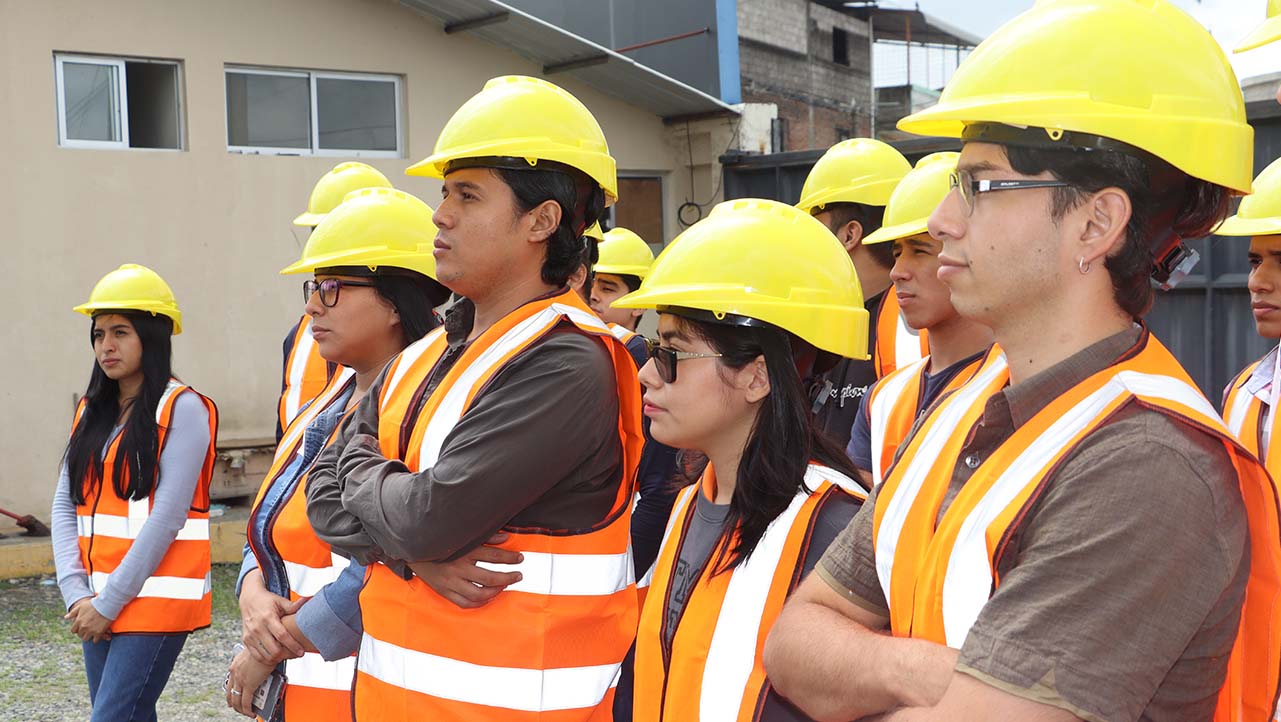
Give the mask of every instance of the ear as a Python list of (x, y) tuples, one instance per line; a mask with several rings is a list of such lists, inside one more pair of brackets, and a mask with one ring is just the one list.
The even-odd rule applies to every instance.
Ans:
[(754, 404), (764, 399), (770, 392), (770, 384), (767, 365), (764, 356), (760, 355), (739, 371), (739, 380), (747, 401)]
[(630, 312), (631, 317), (638, 320), (643, 317), (646, 309), (632, 309)]
[(529, 230), (531, 242), (539, 243), (547, 241), (554, 233), (561, 223), (562, 211), (560, 204), (553, 200), (548, 200), (541, 203), (526, 214), (532, 222)]
[(837, 236), (848, 253), (853, 253), (855, 249), (861, 245), (861, 240), (864, 234), (862, 224), (856, 220), (851, 220), (839, 228)]
[(1076, 256), (1088, 263), (1102, 263), (1104, 258), (1120, 251), (1126, 239), (1127, 227), (1132, 215), (1132, 205), (1129, 196), (1119, 188), (1109, 187), (1095, 193), (1072, 214), (1077, 217), (1078, 248)]

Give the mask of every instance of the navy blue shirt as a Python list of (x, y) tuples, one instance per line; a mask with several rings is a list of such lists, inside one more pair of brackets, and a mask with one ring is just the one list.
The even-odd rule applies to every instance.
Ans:
[[(640, 497), (632, 512), (631, 533), (635, 574), (638, 578), (645, 574), (656, 559), (669, 516), (680, 486), (674, 481), (676, 465), (677, 449), (655, 441), (650, 434), (649, 418), (643, 418), (642, 428), (645, 440), (637, 473), (637, 487)], [(648, 349), (644, 337), (637, 335), (625, 343), (639, 370), (648, 362)]]

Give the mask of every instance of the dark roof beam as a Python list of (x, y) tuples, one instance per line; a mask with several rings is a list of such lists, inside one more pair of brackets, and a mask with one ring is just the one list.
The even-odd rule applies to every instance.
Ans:
[(600, 54), (556, 63), (543, 66), (543, 75), (552, 75), (556, 73), (565, 72), (587, 67), (604, 64), (610, 60), (610, 56), (605, 54)]
[(443, 28), (445, 34), (454, 34), (468, 31), (495, 24), (504, 22), (510, 19), (510, 12), (506, 11), (500, 11), (491, 14), (465, 20), (446, 23)]

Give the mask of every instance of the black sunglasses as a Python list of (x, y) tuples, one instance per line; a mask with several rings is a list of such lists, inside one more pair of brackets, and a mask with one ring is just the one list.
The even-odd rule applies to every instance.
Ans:
[(677, 361), (698, 358), (718, 358), (724, 355), (719, 353), (704, 353), (684, 352), (668, 347), (661, 346), (659, 341), (652, 339), (644, 338), (650, 358), (654, 361), (655, 367), (662, 381), (667, 384), (675, 383), (677, 373)]
[(317, 293), (323, 306), (329, 308), (334, 307), (338, 302), (341, 290), (344, 286), (353, 287), (375, 287), (374, 283), (370, 282), (356, 281), (332, 278), (319, 281), (309, 279), (303, 282), (304, 303), (309, 302), (312, 296)]

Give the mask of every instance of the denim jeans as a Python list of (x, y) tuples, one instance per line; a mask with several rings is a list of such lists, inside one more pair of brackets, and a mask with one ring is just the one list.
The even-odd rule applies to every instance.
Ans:
[(82, 642), (91, 701), (93, 708), (91, 722), (153, 722), (157, 721), (156, 706), (189, 633), (173, 634), (119, 634), (99, 643)]

